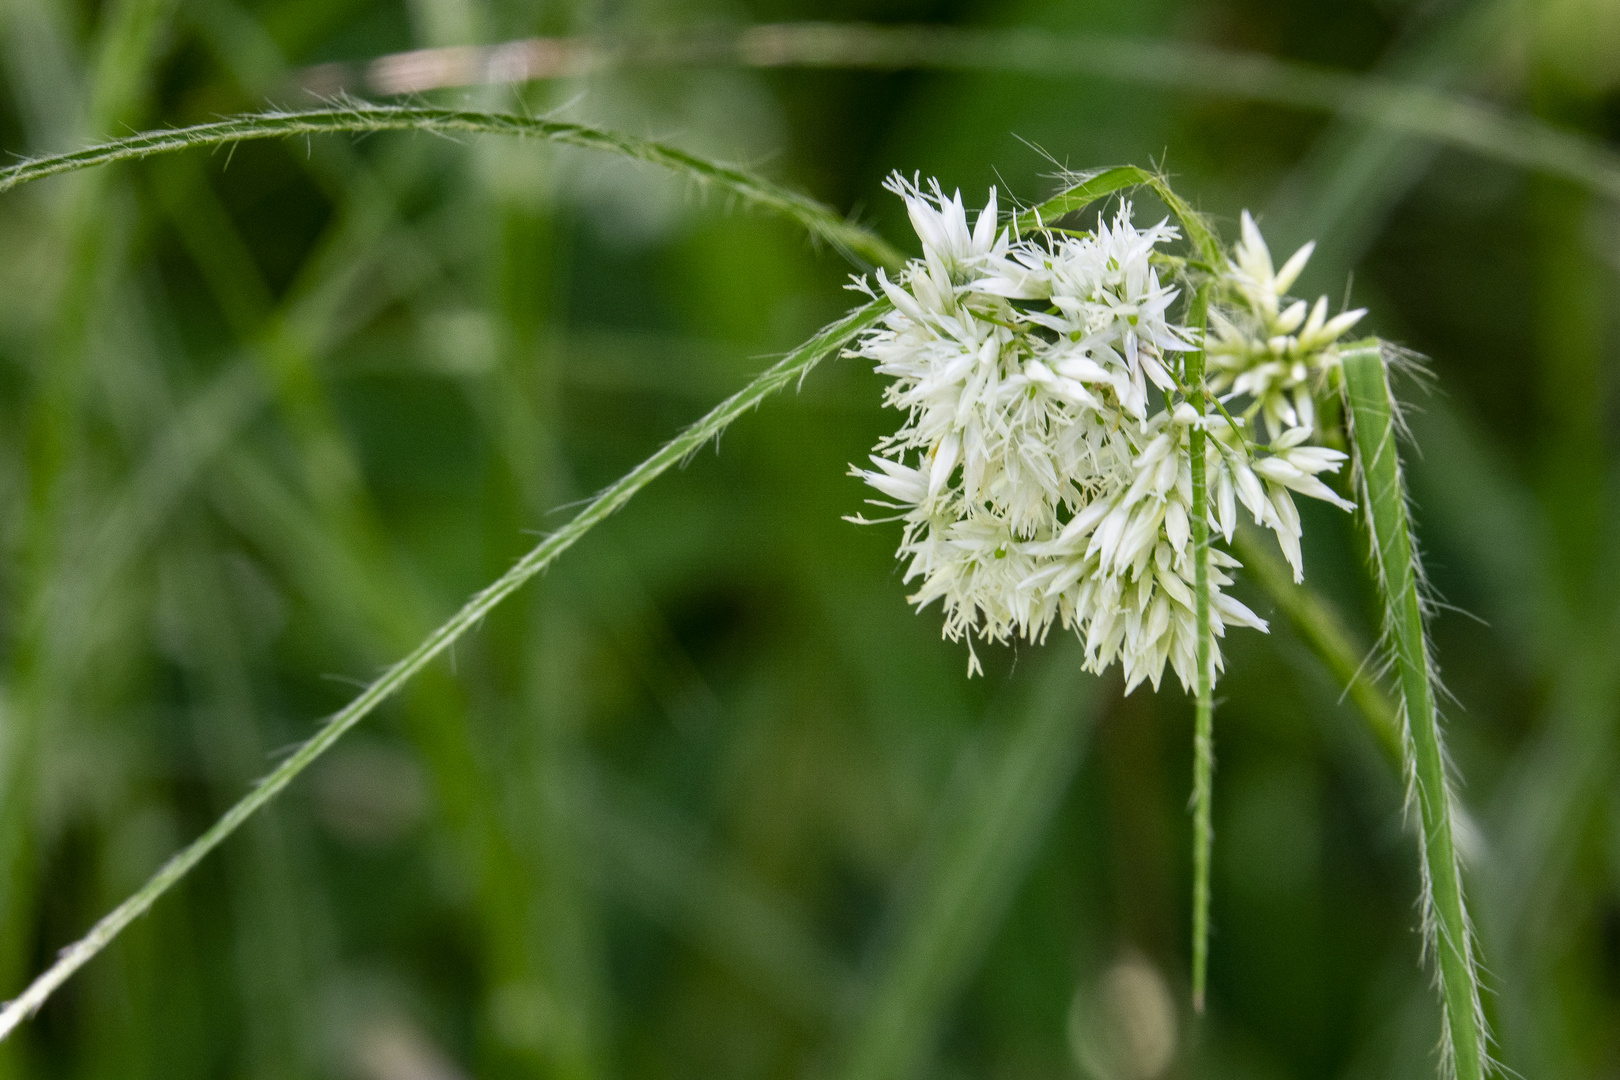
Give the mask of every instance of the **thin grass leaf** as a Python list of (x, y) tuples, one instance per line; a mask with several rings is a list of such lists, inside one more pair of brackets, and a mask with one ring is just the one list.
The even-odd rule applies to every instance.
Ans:
[[(623, 68), (739, 65), (747, 67), (1012, 72), (1051, 76), (1080, 76), (1353, 117), (1388, 130), (1565, 178), (1611, 199), (1620, 199), (1620, 156), (1596, 140), (1487, 102), (1399, 80), (1190, 43), (1100, 35), (1062, 35), (1026, 28), (998, 30), (818, 23), (755, 25), (736, 34), (633, 39), (535, 38), (476, 49), (427, 49), (376, 58), (366, 68), (366, 83), (371, 91), (392, 95), (494, 81), (513, 82), (584, 75)], [(305, 72), (305, 84), (328, 92), (345, 84), (346, 73), (329, 64)]]
[(1287, 618), (1297, 634), (1318, 658), (1354, 704), (1389, 760), (1404, 774), (1404, 753), (1397, 707), (1366, 668), (1367, 649), (1355, 645), (1338, 612), (1320, 595), (1305, 585), (1295, 584), (1288, 566), (1249, 527), (1240, 527), (1234, 535), (1232, 549), (1243, 565), (1245, 576), (1259, 586)]
[[(1378, 237), (1393, 210), (1426, 174), (1441, 147), (1429, 140), (1414, 139), (1387, 123), (1341, 114), (1320, 134), (1273, 193), (1261, 218), (1279, 239), (1315, 238), (1318, 266), (1355, 267)], [(1513, 48), (1522, 26), (1513, 0), (1487, 0), (1435, 11), (1432, 17), (1417, 20), (1391, 44), (1368, 75), (1408, 85), (1422, 85), (1432, 92), (1461, 90), (1489, 83), (1492, 60)]]
[(153, 64), (165, 30), (178, 4), (178, 0), (119, 0), (106, 6), (96, 42), (96, 56), (91, 73), (90, 122), (95, 132), (99, 133), (117, 125), (137, 121), (136, 111), (149, 93)]
[(1067, 214), (1078, 212), (1097, 200), (1124, 189), (1149, 184), (1154, 177), (1151, 173), (1136, 166), (1117, 166), (1078, 173), (1071, 177), (1072, 185), (1038, 205), (1015, 217), (1015, 229), (1020, 233), (1032, 231), (1045, 224), (1051, 224)]
[(1384, 346), (1371, 339), (1343, 351), (1345, 407), (1352, 431), (1357, 481), (1371, 539), (1373, 567), (1384, 607), (1384, 643), (1400, 686), (1403, 742), (1406, 750), (1409, 800), (1419, 808), (1423, 925), (1426, 950), (1434, 956), (1444, 1013), (1441, 1047), (1443, 1071), (1462, 1080), (1481, 1080), (1490, 1068), (1472, 928), (1466, 906), (1455, 837), (1452, 794), (1437, 708), (1437, 676), (1425, 630), (1426, 609), (1422, 570), (1411, 535), (1406, 495), (1396, 439), (1399, 413), (1390, 388)]
[[(81, 182), (69, 193), (57, 233), (68, 271), (57, 288), (51, 351), (26, 416), (30, 487), (25, 512), (24, 582), (12, 601), (29, 626), (53, 626), (52, 596), (78, 570), (64, 565), (61, 554), (71, 546), (64, 494), (78, 459), (90, 331), (97, 315), (98, 283), (109, 260), (107, 237), (119, 230), (108, 225), (118, 214), (103, 198), (106, 177)], [(83, 98), (76, 76), (51, 60), (65, 60), (67, 51), (44, 4), (45, 18), (17, 18), (17, 12), (5, 12), (0, 37), (8, 38), (8, 77), (27, 125), (54, 146), (87, 126), (93, 134), (136, 120), (176, 0), (117, 0), (103, 9)], [(31, 851), (38, 748), (72, 682), (65, 680), (56, 640), (48, 630), (31, 641), (27, 635), (8, 659), (6, 676), (16, 696), (0, 766), (0, 918), (9, 928), (28, 924), (28, 890), (38, 871)], [(24, 935), (13, 932), (0, 948), (0, 980), (20, 978), (27, 962), (20, 951)], [(11, 1055), (0, 1051), (0, 1075), (9, 1070)]]
[[(308, 984), (313, 958), (322, 954), (329, 935), (311, 930), (321, 926), (304, 879), (309, 865), (308, 837), (294, 818), (263, 815), (254, 820), (224, 859), (237, 950), (244, 960), (235, 966), (243, 1000), (261, 1006), (245, 1009), (243, 1041), (248, 1075), (309, 1077), (314, 1012), (313, 1003), (301, 989)], [(241, 612), (233, 609), (223, 561), (212, 547), (208, 528), (189, 529), (182, 544), (165, 551), (164, 585), (176, 609), (183, 670), (196, 700), (190, 710), (197, 750), (206, 765), (212, 790), (229, 799), (262, 767), (265, 756), (261, 730), (262, 712), (255, 698)]]
[(896, 265), (903, 261), (897, 252), (871, 232), (849, 222), (813, 199), (748, 173), (712, 162), (667, 145), (604, 129), (513, 114), (413, 106), (385, 106), (358, 103), (325, 109), (251, 114), (183, 128), (145, 132), (66, 153), (31, 159), (0, 171), (0, 193), (30, 181), (119, 161), (134, 160), (187, 149), (229, 145), (243, 141), (328, 133), (357, 133), (412, 130), (447, 135), (475, 133), (521, 136), (610, 153), (653, 164), (732, 193), (748, 204), (780, 212), (841, 252), (876, 265)]
[(1077, 767), (1096, 704), (1096, 682), (1082, 677), (1076, 647), (1068, 642), (1047, 661), (1045, 676), (1034, 685), (1026, 718), (1010, 738), (982, 784), (961, 799), (946, 799), (949, 814), (936, 857), (930, 860), (913, 903), (903, 913), (859, 1012), (863, 1019), (850, 1040), (842, 1073), (846, 1080), (905, 1080), (923, 1074), (940, 1023), (974, 970), (1011, 901)]
[(1134, 187), (1149, 187), (1180, 220), (1196, 255), (1208, 266), (1214, 266), (1220, 260), (1220, 246), (1215, 234), (1203, 217), (1175, 193), (1161, 174), (1135, 166), (1117, 166), (1073, 175), (1073, 185), (1015, 218), (1015, 229), (1026, 232), (1080, 210), (1108, 195)]
[(1524, 167), (1565, 177), (1609, 198), (1620, 199), (1620, 156), (1601, 143), (1521, 113), (1508, 112), (1484, 102), (1379, 77), (1341, 71), (1254, 53), (1236, 52), (1192, 44), (1099, 35), (1058, 35), (1031, 29), (987, 31), (931, 27), (885, 27), (807, 23), (755, 26), (735, 40), (735, 54), (744, 62), (765, 66), (904, 68), (971, 71), (1018, 71), (1050, 75), (1073, 74), (1353, 116), (1416, 136)]
[(585, 775), (573, 787), (567, 812), (577, 819), (589, 839), (591, 868), (606, 891), (673, 931), (739, 978), (806, 1022), (820, 1024), (840, 1018), (856, 995), (857, 975), (842, 958), (822, 944), (779, 898), (718, 858), (704, 835), (677, 812), (588, 758), (571, 762), (571, 768)]
[(0, 1039), (6, 1038), (20, 1023), (39, 1008), (63, 982), (98, 953), (214, 849), (351, 729), (478, 623), (489, 612), (668, 468), (689, 457), (743, 414), (774, 393), (803, 378), (823, 357), (840, 349), (858, 333), (874, 324), (888, 310), (885, 301), (873, 301), (829, 325), (599, 494), (566, 525), (546, 538), (496, 581), (474, 596), (454, 615), (344, 707), (198, 839), (163, 866), (141, 889), (97, 923), (85, 937), (63, 950), (57, 962), (0, 1011)]

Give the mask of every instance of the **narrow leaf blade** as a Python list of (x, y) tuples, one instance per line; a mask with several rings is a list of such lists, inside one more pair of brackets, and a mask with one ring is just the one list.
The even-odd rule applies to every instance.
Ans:
[(1399, 682), (1409, 797), (1420, 813), (1425, 946), (1435, 953), (1444, 1014), (1442, 1069), (1462, 1080), (1481, 1080), (1489, 1068), (1476, 957), (1454, 837), (1452, 800), (1436, 703), (1436, 677), (1426, 636), (1422, 575), (1412, 537), (1396, 437), (1398, 411), (1390, 388), (1382, 343), (1369, 339), (1343, 351), (1344, 387), (1347, 413), (1350, 417), (1362, 505), (1372, 539), (1374, 570), (1384, 607), (1385, 643)]

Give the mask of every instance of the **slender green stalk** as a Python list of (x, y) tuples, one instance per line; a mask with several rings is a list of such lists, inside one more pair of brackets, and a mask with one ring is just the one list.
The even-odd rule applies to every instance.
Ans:
[(138, 121), (137, 114), (148, 95), (159, 44), (179, 0), (122, 0), (108, 5), (97, 38), (95, 60), (90, 78), (91, 94), (88, 112), (93, 134), (101, 134), (118, 124)]
[(599, 886), (666, 928), (808, 1026), (844, 1020), (846, 1008), (856, 999), (859, 975), (840, 954), (828, 948), (797, 916), (740, 870), (712, 856), (703, 840), (703, 833), (676, 808), (656, 799), (585, 756), (570, 762), (570, 769), (584, 778), (573, 785), (567, 809), (588, 838), (587, 860)]
[(56, 962), (0, 1011), (0, 1040), (5, 1038), (52, 995), (56, 989), (185, 876), (199, 862), (352, 728), (479, 622), (489, 612), (663, 472), (689, 456), (763, 399), (803, 378), (820, 360), (875, 323), (887, 309), (886, 301), (872, 301), (825, 328), (592, 499), (568, 524), (542, 541), (496, 581), (475, 595), (454, 615), (370, 685), (189, 846), (170, 859), (142, 888), (98, 922), (85, 937), (63, 950)]
[(0, 193), (32, 180), (125, 160), (139, 159), (186, 149), (227, 145), (244, 141), (302, 135), (412, 130), (447, 135), (478, 133), (524, 136), (582, 148), (609, 152), (656, 165), (726, 190), (752, 205), (782, 213), (840, 251), (874, 264), (895, 265), (904, 260), (884, 241), (812, 199), (741, 170), (719, 165), (662, 143), (592, 127), (513, 114), (412, 106), (353, 105), (316, 110), (249, 114), (183, 128), (145, 132), (74, 151), (27, 160), (0, 171)]
[(1234, 535), (1231, 547), (1243, 565), (1245, 577), (1259, 586), (1286, 616), (1297, 634), (1320, 660), (1355, 705), (1387, 757), (1399, 769), (1404, 770), (1404, 756), (1398, 708), (1373, 677), (1364, 671), (1366, 650), (1355, 643), (1339, 615), (1325, 598), (1305, 585), (1295, 584), (1290, 570), (1269, 545), (1261, 543), (1259, 534), (1241, 526)]
[(1343, 357), (1345, 399), (1351, 424), (1361, 498), (1372, 540), (1372, 557), (1384, 604), (1385, 643), (1400, 686), (1409, 798), (1419, 808), (1425, 947), (1435, 955), (1444, 1012), (1443, 1066), (1461, 1080), (1480, 1080), (1490, 1068), (1474, 947), (1454, 838), (1452, 797), (1436, 705), (1437, 678), (1426, 637), (1421, 568), (1410, 532), (1405, 491), (1396, 441), (1397, 414), (1381, 343), (1371, 339), (1345, 350)]
[(861, 1001), (840, 1074), (843, 1080), (908, 1080), (925, 1074), (939, 1028), (989, 946), (1068, 787), (1090, 733), (1099, 688), (1097, 681), (1081, 674), (1078, 649), (1072, 639), (1049, 662), (1029, 693), (1026, 715), (996, 754), (980, 781), (942, 800), (934, 858), (926, 859), (914, 901), (901, 911), (866, 998)]
[[(1195, 426), (1188, 434), (1193, 498), (1189, 516), (1194, 547), (1195, 620), (1198, 630), (1196, 663), (1193, 808), (1194, 820), (1192, 958), (1193, 1005), (1202, 1014), (1207, 980), (1211, 857), (1213, 841), (1212, 796), (1214, 762), (1213, 735), (1213, 647), (1208, 569), (1209, 534), (1204, 429)], [(1179, 219), (1195, 254), (1206, 270), (1212, 270), (1221, 260), (1219, 241), (1202, 216), (1172, 190), (1162, 175), (1133, 166), (1120, 166), (1077, 175), (1074, 184), (1049, 200), (1015, 217), (1015, 228), (1024, 232), (1054, 221), (1112, 193), (1137, 187), (1149, 187)], [(1187, 352), (1182, 383), (1189, 404), (1202, 416), (1208, 404), (1202, 389), (1205, 357), (1202, 350)], [(1202, 341), (1213, 285), (1207, 276), (1195, 287), (1187, 321)]]
[[(117, 302), (105, 272), (117, 262), (123, 212), (106, 198), (110, 175), (84, 176), (66, 192), (54, 242), (66, 272), (54, 290), (50, 333), (43, 343), (47, 355), (23, 411), (28, 481), (22, 532), (21, 581), (11, 600), (21, 626), (28, 627), (7, 661), (6, 681), (16, 696), (0, 761), (0, 921), (10, 930), (0, 948), (0, 983), (21, 978), (28, 962), (20, 950), (33, 916), (29, 885), (39, 871), (33, 848), (39, 748), (73, 707), (74, 680), (65, 661), (73, 644), (53, 595), (75, 579), (79, 567), (67, 552), (73, 548), (74, 482), (85, 459), (84, 402), (90, 391), (97, 324)], [(87, 78), (88, 100), (81, 99), (33, 64), (8, 66), (33, 133), (52, 142), (71, 131), (99, 134), (137, 121), (175, 0), (116, 0), (103, 6)], [(14, 1062), (11, 1052), (0, 1053), (0, 1076), (10, 1075)], [(31, 40), (23, 51), (50, 47), (42, 40)], [(0, 35), (16, 33), (15, 26), (5, 26)]]
[[(1195, 713), (1193, 807), (1194, 821), (1192, 956), (1192, 995), (1195, 1012), (1204, 1011), (1208, 958), (1210, 883), (1210, 863), (1213, 841), (1212, 814), (1212, 788), (1214, 771), (1212, 637), (1208, 565), (1209, 551), (1208, 499), (1205, 452), (1206, 432), (1196, 425), (1189, 432), (1192, 496), (1190, 513), (1194, 558), (1195, 618), (1198, 632)], [(1205, 397), (1202, 390), (1204, 357), (1202, 349), (1186, 354), (1184, 379), (1190, 388), (1189, 402), (1201, 417), (1205, 411)], [(1202, 342), (1212, 285), (1206, 282), (1196, 291), (1188, 322)]]
[[(803, 23), (754, 25), (736, 34), (643, 39), (537, 38), (478, 48), (432, 49), (381, 57), (367, 65), (366, 82), (373, 93), (408, 93), (487, 82), (572, 77), (621, 68), (737, 65), (741, 66), (892, 70), (915, 69), (1088, 77), (1353, 117), (1395, 132), (1565, 178), (1612, 199), (1620, 199), (1620, 156), (1596, 140), (1487, 102), (1394, 79), (1188, 43), (1101, 35), (1060, 35), (1032, 29), (963, 29), (950, 27)], [(305, 72), (307, 85), (327, 92), (342, 87), (349, 76), (337, 66), (323, 65)]]

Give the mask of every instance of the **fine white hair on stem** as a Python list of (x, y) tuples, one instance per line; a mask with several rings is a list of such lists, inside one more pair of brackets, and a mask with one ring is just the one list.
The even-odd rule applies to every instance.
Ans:
[(1392, 351), (1374, 339), (1345, 349), (1342, 370), (1347, 422), (1356, 453), (1353, 474), (1370, 540), (1371, 568), (1385, 608), (1381, 646), (1400, 685), (1399, 730), (1405, 766), (1408, 816), (1416, 816), (1421, 876), (1420, 907), (1425, 961), (1432, 963), (1444, 1016), (1440, 1046), (1442, 1073), (1460, 1080), (1479, 1080), (1494, 1069), (1481, 997), (1477, 946), (1464, 895), (1452, 765), (1443, 742), (1437, 699), (1442, 692), (1426, 624), (1431, 610), (1426, 580), (1410, 528), (1411, 512), (1398, 454), (1399, 406), (1388, 381), (1391, 366), (1410, 363), (1410, 355)]
[(592, 499), (569, 523), (547, 536), (505, 574), (474, 596), (455, 614), (336, 713), (200, 837), (164, 864), (143, 887), (95, 924), (83, 938), (62, 950), (57, 961), (0, 1011), (0, 1041), (39, 1009), (67, 979), (111, 942), (214, 849), (351, 729), (466, 633), (475, 628), (489, 612), (662, 473), (683, 460), (766, 397), (789, 386), (827, 355), (837, 353), (848, 341), (887, 312), (887, 302), (875, 299), (822, 330)]
[(36, 179), (125, 160), (139, 159), (191, 148), (229, 146), (243, 141), (329, 133), (364, 134), (387, 131), (415, 131), (444, 136), (481, 133), (525, 137), (610, 153), (662, 167), (698, 182), (711, 185), (757, 207), (783, 214), (859, 265), (893, 265), (901, 261), (897, 253), (877, 236), (809, 197), (745, 171), (710, 161), (666, 144), (592, 126), (516, 114), (419, 106), (396, 106), (347, 101), (322, 109), (295, 111), (269, 110), (186, 127), (143, 132), (70, 152), (29, 159), (0, 170), (0, 193)]

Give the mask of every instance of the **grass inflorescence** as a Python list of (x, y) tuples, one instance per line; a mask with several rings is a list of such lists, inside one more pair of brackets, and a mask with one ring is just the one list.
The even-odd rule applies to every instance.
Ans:
[[(1456, 852), (1457, 817), (1439, 727), (1421, 580), (1395, 445), (1395, 410), (1380, 349), (1373, 343), (1345, 354), (1345, 387), (1363, 500), (1386, 617), (1386, 643), (1400, 686), (1399, 712), (1360, 667), (1356, 648), (1323, 597), (1292, 583), (1241, 535), (1233, 548), (1336, 678), (1382, 744), (1397, 748), (1420, 820), (1426, 938), (1432, 949), (1445, 1012), (1446, 1064), (1465, 1080), (1478, 1080), (1489, 1067), (1474, 944)], [(1221, 84), (1229, 95), (1326, 109), (1570, 178), (1601, 194), (1620, 196), (1620, 167), (1603, 147), (1529, 118), (1425, 89), (1154, 43), (1101, 41), (1065, 57), (1046, 35), (983, 35), (858, 27), (756, 27), (738, 39), (742, 62), (766, 66), (923, 67), (963, 70), (1087, 71), (1193, 89)], [(929, 892), (897, 930), (845, 1059), (851, 1076), (907, 1075), (921, 1071), (942, 1016), (986, 945), (1075, 766), (1084, 732), (1044, 701), (1028, 727), (1012, 740), (982, 792), (968, 784), (977, 819), (952, 831)], [(610, 486), (368, 686), (136, 893), (110, 913), (0, 1013), (1, 1039), (337, 741), (596, 525), (766, 397), (802, 377), (884, 315), (880, 300), (831, 325)], [(322, 109), (266, 112), (114, 139), (82, 150), (25, 160), (0, 172), (0, 192), (37, 179), (114, 163), (253, 140), (385, 131), (511, 136), (588, 149), (654, 165), (787, 218), (862, 268), (900, 266), (902, 255), (875, 233), (791, 189), (661, 143), (598, 127), (503, 112), (343, 101)], [(1193, 529), (1198, 555), (1199, 679), (1195, 697), (1192, 985), (1201, 1010), (1207, 980), (1213, 808), (1213, 680), (1209, 667), (1206, 507), (1201, 430), (1193, 431)], [(1026, 232), (1131, 186), (1147, 186), (1178, 216), (1192, 249), (1184, 265), (1207, 273), (1226, 257), (1213, 228), (1154, 172), (1127, 167), (1071, 178), (1074, 186), (1014, 220)], [(245, 421), (260, 393), (244, 379), (221, 379), (218, 410), (230, 432)], [(108, 534), (114, 570), (94, 569), (96, 582), (115, 572), (156, 525), (142, 524), (123, 540)], [(189, 470), (156, 461), (155, 504), (170, 505), (169, 487), (189, 481)], [(1139, 57), (1191, 57), (1193, 64), (1124, 64), (1134, 47)], [(1070, 669), (1042, 690), (1055, 698), (1074, 694)], [(1186, 382), (1196, 388), (1203, 353), (1191, 354)], [(828, 991), (810, 1011), (837, 1015), (846, 1002), (827, 1006)], [(224, 444), (229, 431), (201, 441)]]

